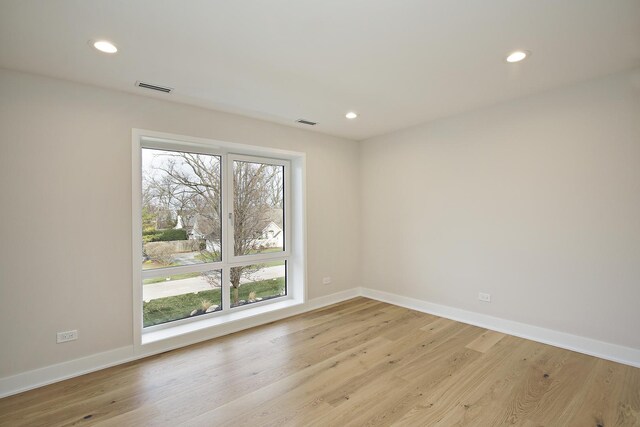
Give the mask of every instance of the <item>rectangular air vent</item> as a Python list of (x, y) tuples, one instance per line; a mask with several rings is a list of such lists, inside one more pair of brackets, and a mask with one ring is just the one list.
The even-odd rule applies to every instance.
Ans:
[(313, 126), (317, 124), (318, 123), (307, 120), (303, 119), (299, 119), (295, 121), (298, 123), (305, 124), (305, 125), (309, 125)]
[(173, 90), (173, 88), (161, 86), (143, 82), (141, 81), (136, 81), (136, 86), (165, 93), (171, 93)]

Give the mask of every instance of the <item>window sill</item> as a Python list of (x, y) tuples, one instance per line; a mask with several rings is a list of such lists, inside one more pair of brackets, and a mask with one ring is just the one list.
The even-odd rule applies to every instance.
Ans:
[(277, 302), (254, 307), (250, 309), (246, 309), (224, 313), (208, 318), (157, 330), (145, 332), (143, 331), (141, 338), (141, 345), (144, 347), (164, 341), (203, 331), (210, 328), (220, 329), (224, 326), (225, 331), (216, 331), (221, 333), (214, 333), (208, 338), (213, 338), (228, 333), (236, 332), (233, 330), (226, 331), (226, 329), (235, 329), (234, 326), (240, 326), (243, 321), (253, 320), (252, 325), (257, 321), (260, 321), (259, 317), (265, 317), (264, 322), (273, 321), (266, 316), (271, 313), (301, 305), (305, 302), (301, 299), (288, 298)]

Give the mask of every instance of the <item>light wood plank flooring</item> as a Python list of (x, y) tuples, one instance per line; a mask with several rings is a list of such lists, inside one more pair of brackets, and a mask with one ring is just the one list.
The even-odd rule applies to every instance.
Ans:
[(445, 426), (640, 426), (640, 369), (634, 368), (363, 298), (357, 299), (235, 334), (83, 376), (0, 400), (0, 426), (59, 426), (82, 425), (127, 426), (362, 426), (366, 425)]

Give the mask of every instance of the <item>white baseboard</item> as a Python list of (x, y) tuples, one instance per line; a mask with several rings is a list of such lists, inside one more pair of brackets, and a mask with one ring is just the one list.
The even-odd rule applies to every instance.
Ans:
[(461, 309), (429, 302), (413, 298), (366, 288), (361, 288), (361, 295), (365, 297), (442, 317), (523, 338), (565, 349), (640, 368), (640, 349), (631, 348), (571, 334), (469, 311)]
[(134, 359), (133, 352), (133, 345), (123, 347), (52, 365), (24, 372), (8, 377), (0, 378), (0, 398), (8, 396), (78, 376), (120, 364), (125, 363)]
[(566, 333), (447, 306), (367, 288), (353, 288), (348, 290), (312, 299), (303, 304), (288, 309), (275, 312), (266, 317), (257, 317), (244, 322), (237, 322), (224, 328), (193, 336), (169, 348), (160, 346), (141, 353), (136, 353), (133, 345), (123, 347), (21, 373), (0, 379), (0, 398), (138, 359), (175, 348), (214, 338), (221, 335), (235, 332), (262, 324), (310, 311), (361, 296), (485, 328), (609, 360), (640, 368), (640, 350)]
[(92, 372), (180, 347), (215, 338), (221, 335), (237, 332), (241, 330), (306, 312), (354, 298), (360, 295), (360, 288), (354, 288), (348, 290), (312, 299), (303, 304), (288, 309), (276, 311), (266, 316), (259, 316), (243, 321), (239, 321), (221, 328), (213, 328), (205, 332), (187, 337), (177, 344), (173, 343), (170, 347), (159, 345), (141, 352), (136, 352), (133, 345), (127, 346), (48, 366), (24, 372), (8, 377), (0, 378), (0, 398), (5, 397)]
[(312, 299), (307, 302), (307, 311), (309, 311), (324, 307), (358, 297), (362, 295), (361, 288), (358, 287)]

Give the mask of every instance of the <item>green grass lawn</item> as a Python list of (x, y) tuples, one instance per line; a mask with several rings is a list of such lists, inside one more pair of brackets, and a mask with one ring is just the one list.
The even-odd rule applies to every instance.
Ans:
[(213, 262), (217, 262), (221, 261), (221, 255), (218, 253), (206, 251), (201, 251), (201, 252), (195, 255), (194, 258), (195, 259), (202, 262), (206, 263)]
[(174, 275), (166, 277), (159, 277), (147, 279), (143, 280), (143, 285), (145, 285), (162, 282), (169, 281), (179, 280), (188, 278), (197, 277), (202, 274), (198, 272), (193, 273), (186, 273)]
[[(261, 253), (259, 254), (271, 253), (282, 252), (282, 248), (281, 247), (278, 247), (274, 248), (266, 248), (259, 251), (251, 251), (250, 254), (254, 254)], [(273, 260), (275, 261), (271, 261), (263, 262), (258, 264), (262, 268), (276, 266), (283, 265), (283, 261), (281, 260)]]
[(142, 263), (142, 269), (144, 270), (160, 268), (167, 267), (167, 266), (151, 260), (147, 260)]
[(258, 264), (262, 267), (261, 268), (280, 266), (284, 265), (284, 261), (280, 260), (274, 260), (276, 261), (271, 261)]
[(250, 254), (255, 254), (260, 253), (262, 254), (267, 253), (282, 252), (283, 248), (281, 247), (273, 247), (271, 248), (266, 248), (258, 250), (254, 250), (250, 251)]
[[(188, 317), (193, 310), (200, 309), (203, 301), (208, 301), (215, 305), (220, 305), (221, 297), (221, 289), (210, 290), (170, 297), (160, 298), (143, 303), (143, 318), (145, 327), (180, 319)], [(239, 287), (239, 299), (246, 300), (251, 292), (256, 292), (256, 297), (264, 298), (279, 295), (284, 291), (285, 285), (284, 277), (244, 284)]]

